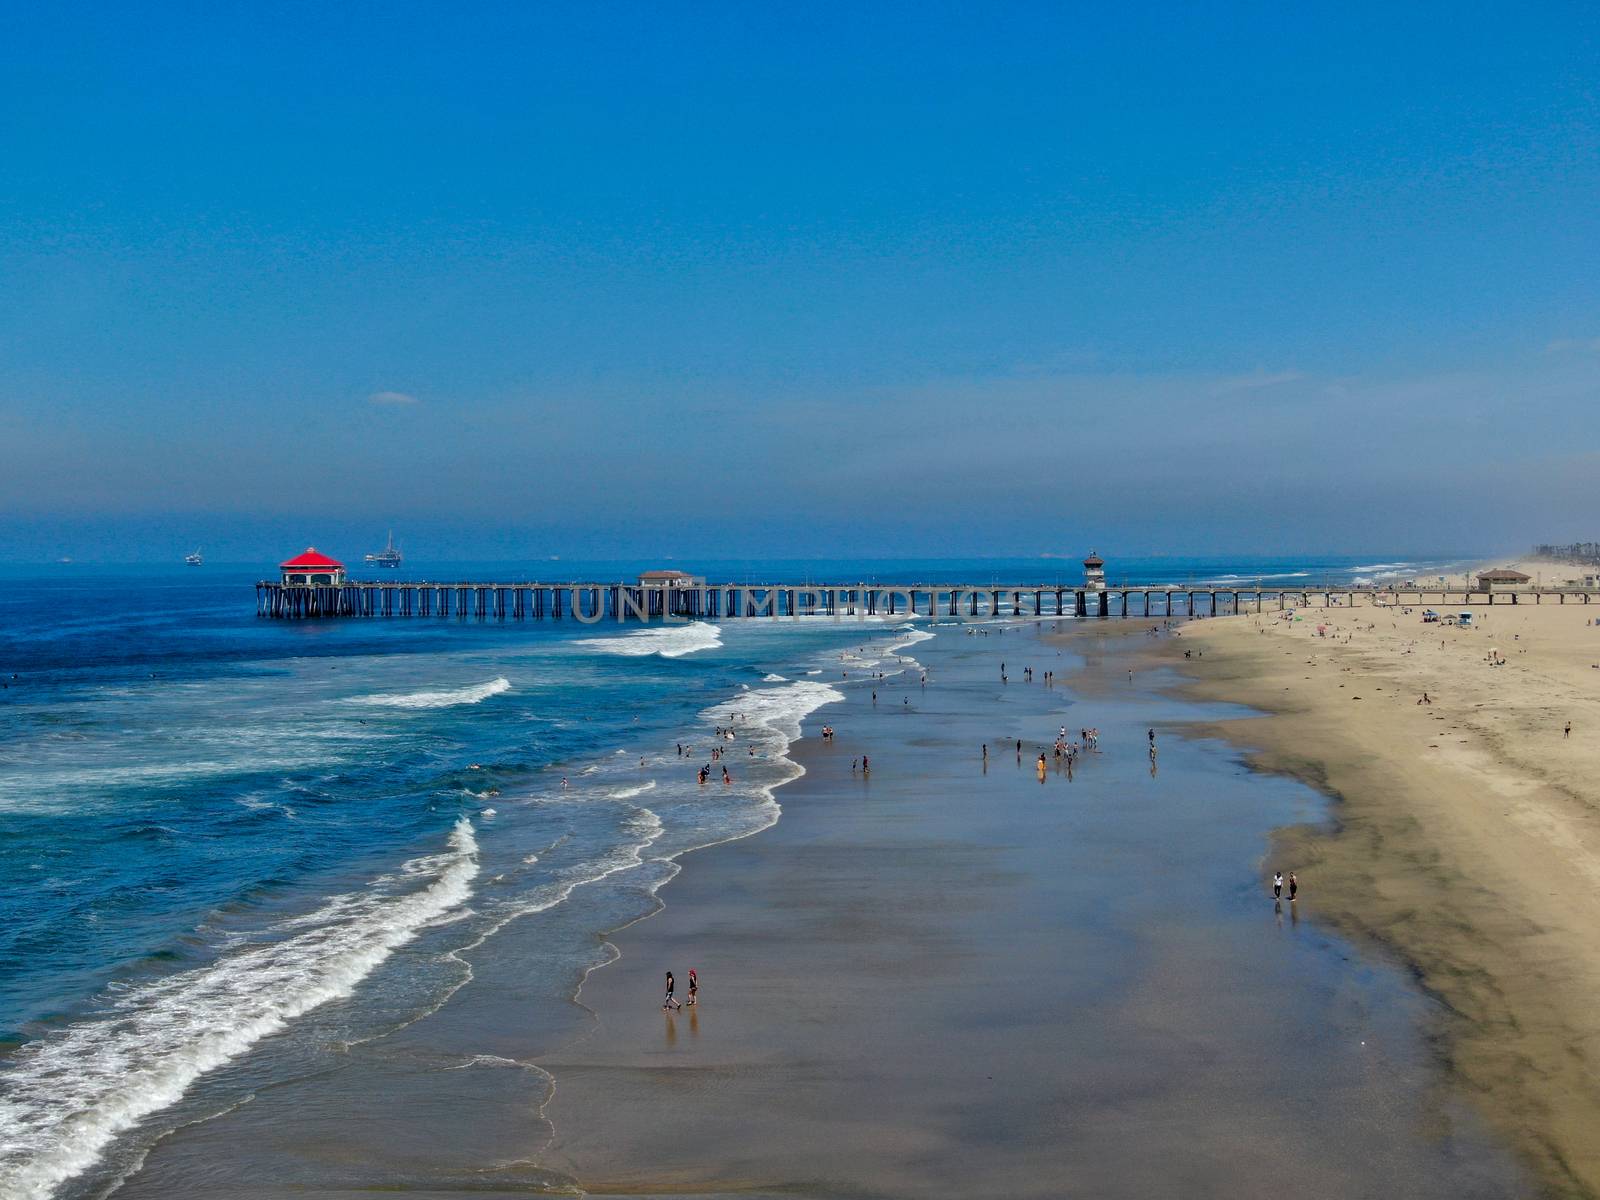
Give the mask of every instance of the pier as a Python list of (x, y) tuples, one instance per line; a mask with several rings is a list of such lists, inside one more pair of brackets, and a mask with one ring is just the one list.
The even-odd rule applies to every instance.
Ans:
[(261, 618), (290, 619), (347, 617), (573, 621), (589, 624), (614, 621), (901, 617), (1080, 617), (1155, 618), (1212, 616), (1318, 606), (1388, 608), (1429, 605), (1471, 607), (1511, 604), (1592, 603), (1600, 590), (1569, 587), (1534, 587), (1511, 589), (1349, 586), (1306, 587), (1154, 585), (1085, 586), (906, 584), (702, 584), (694, 586), (648, 586), (624, 582), (356, 581), (340, 576), (329, 582), (257, 582), (256, 611)]

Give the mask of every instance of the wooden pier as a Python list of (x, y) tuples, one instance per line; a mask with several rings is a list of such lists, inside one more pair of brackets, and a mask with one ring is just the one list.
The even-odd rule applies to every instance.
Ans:
[(571, 620), (591, 625), (606, 621), (826, 617), (1115, 617), (1152, 618), (1210, 616), (1317, 606), (1371, 607), (1492, 605), (1590, 602), (1600, 591), (1580, 588), (1527, 588), (1487, 591), (1471, 588), (1304, 587), (1152, 585), (1107, 587), (1103, 590), (1057, 585), (840, 584), (725, 584), (688, 587), (655, 587), (626, 583), (442, 582), (344, 581), (330, 584), (257, 582), (257, 616), (265, 618), (408, 617), (496, 620)]

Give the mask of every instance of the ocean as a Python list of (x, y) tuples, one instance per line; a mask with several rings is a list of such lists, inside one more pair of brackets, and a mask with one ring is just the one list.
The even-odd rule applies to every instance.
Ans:
[[(918, 670), (927, 621), (735, 621), (650, 626), (422, 619), (275, 622), (255, 618), (251, 585), (264, 569), (221, 565), (117, 570), (62, 564), (0, 572), (0, 1050), (0, 1196), (16, 1200), (103, 1195), (134, 1176), (162, 1136), (236, 1108), (286, 1081), (326, 1077), (329, 1096), (351, 1096), (360, 1070), (349, 1048), (383, 1040), (450, 1001), (505, 941), (531, 1005), (549, 1005), (552, 1036), (566, 1025), (572, 987), (607, 954), (598, 932), (649, 912), (685, 851), (757, 833), (779, 819), (783, 784), (800, 772), (786, 752), (850, 688), (868, 686), (875, 674)], [(1081, 572), (1069, 560), (695, 563), (697, 573), (737, 582), (1076, 582)], [(1110, 564), (1108, 575), (1126, 583), (1426, 578), (1458, 565), (1459, 559), (1358, 558), (1137, 560)], [(411, 564), (396, 577), (626, 579), (644, 564)], [(517, 1072), (504, 1086), (535, 1104), (550, 1086), (540, 1073)], [(713, 747), (730, 749), (704, 786), (695, 777)], [(538, 917), (539, 938), (506, 936)]]

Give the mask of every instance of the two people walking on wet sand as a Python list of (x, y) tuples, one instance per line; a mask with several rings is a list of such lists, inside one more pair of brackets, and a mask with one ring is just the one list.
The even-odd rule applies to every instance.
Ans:
[[(679, 1002), (675, 999), (675, 979), (672, 971), (666, 971), (665, 995), (662, 1007), (663, 1011), (676, 1011), (685, 1006)], [(698, 983), (696, 969), (690, 969), (688, 977), (688, 997), (687, 1004), (691, 1006), (697, 1004)]]
[[(1285, 884), (1284, 875), (1280, 872), (1274, 872), (1272, 890), (1275, 901), (1281, 899)], [(1289, 899), (1293, 902), (1297, 899), (1298, 883), (1295, 873), (1291, 872), (1288, 876), (1288, 885)]]

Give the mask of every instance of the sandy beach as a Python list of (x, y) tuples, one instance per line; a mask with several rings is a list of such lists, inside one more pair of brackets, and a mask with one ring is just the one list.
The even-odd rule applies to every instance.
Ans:
[[(1261, 890), (1255, 873), (1271, 827), (1323, 817), (1323, 801), (1299, 782), (1247, 771), (1215, 740), (1164, 736), (1159, 766), (1146, 757), (1146, 730), (1230, 711), (1169, 698), (1143, 682), (1087, 701), (1039, 681), (1045, 667), (1072, 681), (1083, 664), (1070, 647), (1017, 627), (1002, 636), (949, 637), (953, 653), (918, 647), (936, 666), (926, 691), (911, 680), (884, 685), (876, 705), (864, 689), (820, 715), (840, 732), (832, 745), (808, 739), (796, 747), (806, 777), (782, 790), (783, 819), (766, 833), (690, 856), (655, 916), (607, 935), (617, 959), (589, 976), (578, 997), (594, 1019), (589, 1034), (539, 1063), (553, 1077), (552, 1145), (538, 1160), (592, 1196), (1239, 1196), (1391, 1194), (1488, 1197), (1530, 1193), (1527, 1179), (1469, 1111), (1438, 1087), (1438, 1064), (1422, 1036), (1432, 1005), (1400, 971), (1356, 962), (1348, 947)], [(1069, 777), (1052, 763), (1041, 781), (1034, 762), (1059, 729), (1095, 724), (1105, 747)], [(682, 1001), (689, 967), (700, 971), (701, 1004), (669, 1015), (659, 1009), (663, 971), (675, 970)], [(1135, 646), (1080, 625), (1086, 651), (1125, 665)], [(873, 758), (870, 781), (850, 769), (863, 749)], [(1020, 682), (1020, 662), (1036, 667), (1035, 682)]]
[(1600, 1008), (1594, 1001), (1600, 981), (1600, 783), (1600, 605), (1508, 603), (1503, 595), (1492, 608), (1474, 604), (1472, 629), (1426, 624), (1415, 609), (1302, 609), (1291, 620), (1273, 611), (1194, 622), (1151, 652), (1188, 674), (1191, 694), (1246, 704), (1268, 715), (1222, 722), (1211, 729), (1250, 751), (1252, 764), (1305, 779), (1336, 799), (1333, 821), (1283, 831), (1270, 861), (1300, 874), (1302, 916), (1394, 951), (1444, 1004), (1437, 1033), (1453, 1077), (1532, 1162), (1552, 1195), (1595, 1195), (1600, 1185)]

